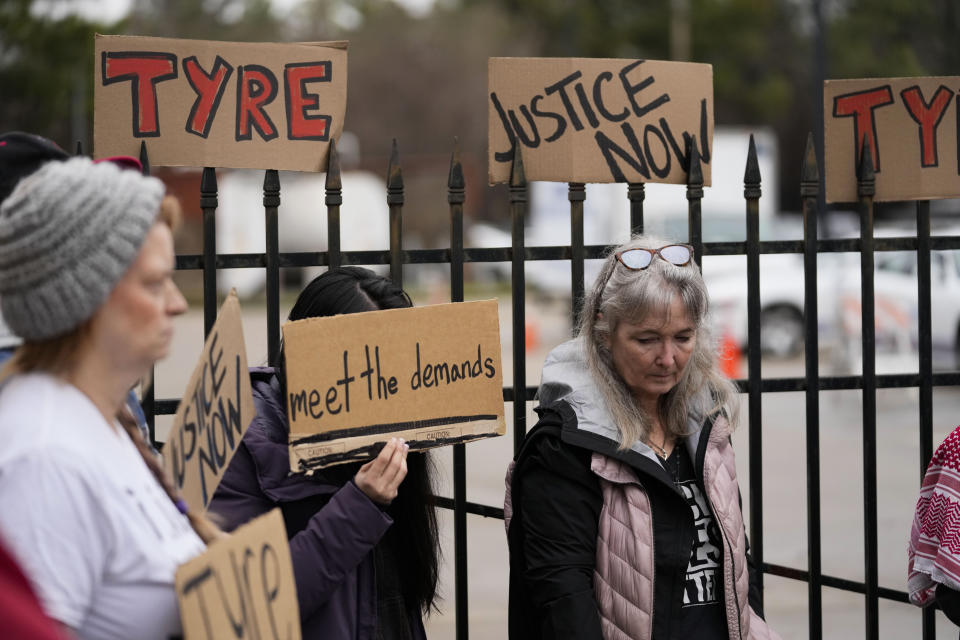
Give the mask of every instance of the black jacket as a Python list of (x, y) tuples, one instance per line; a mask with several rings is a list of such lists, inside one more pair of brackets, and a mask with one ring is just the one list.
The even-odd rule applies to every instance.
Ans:
[[(627, 463), (634, 469), (650, 500), (654, 527), (655, 562), (653, 638), (672, 639), (677, 631), (671, 623), (678, 618), (695, 529), (691, 509), (661, 465), (632, 450), (619, 451), (616, 443), (596, 434), (577, 429), (576, 413), (564, 400), (536, 409), (541, 419), (529, 433), (516, 458), (511, 484), (513, 516), (508, 533), (510, 564), (509, 633), (514, 640), (566, 638), (590, 640), (603, 638), (593, 585), (598, 523), (603, 501), (599, 481), (589, 467), (593, 451)], [(706, 420), (694, 461), (698, 483), (702, 486), (704, 455), (713, 421)], [(750, 579), (749, 604), (762, 617), (758, 575), (748, 552)], [(543, 544), (539, 531), (549, 531), (556, 540), (558, 531), (566, 544)]]

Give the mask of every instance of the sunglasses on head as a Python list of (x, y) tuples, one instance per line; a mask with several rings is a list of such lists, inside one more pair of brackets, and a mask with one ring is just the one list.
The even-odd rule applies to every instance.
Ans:
[(616, 260), (629, 270), (637, 271), (647, 268), (651, 263), (655, 255), (676, 266), (687, 266), (693, 258), (693, 246), (686, 244), (671, 244), (656, 249), (638, 248), (622, 251), (615, 254)]

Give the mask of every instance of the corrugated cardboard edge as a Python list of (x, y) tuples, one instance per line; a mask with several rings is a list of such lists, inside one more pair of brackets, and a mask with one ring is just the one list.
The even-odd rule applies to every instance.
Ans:
[[(291, 471), (308, 474), (317, 469), (338, 464), (370, 460), (385, 440), (383, 435), (366, 435), (354, 437), (340, 438), (326, 442), (311, 441), (298, 444), (291, 444), (289, 448)], [(506, 430), (505, 418), (501, 415), (493, 419), (475, 420), (435, 426), (418, 427), (390, 433), (390, 437), (402, 437), (410, 446), (411, 450), (425, 450), (437, 447), (463, 443), (479, 439), (504, 435)]]
[[(337, 49), (348, 50), (349, 40), (323, 41), (274, 42), (259, 42), (227, 41), (213, 40), (224, 44), (251, 45), (289, 45), (320, 46)], [(95, 31), (95, 39), (105, 37), (121, 39), (140, 40), (180, 40), (184, 41), (195, 40), (205, 42), (212, 42), (209, 39), (187, 38), (160, 36), (148, 36), (124, 34), (102, 34)]]

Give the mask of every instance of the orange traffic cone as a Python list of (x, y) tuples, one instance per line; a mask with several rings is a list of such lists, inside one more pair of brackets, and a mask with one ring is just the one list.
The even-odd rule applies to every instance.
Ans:
[(742, 354), (739, 345), (732, 335), (725, 333), (721, 342), (718, 355), (721, 370), (729, 379), (737, 379), (741, 377), (740, 372), (740, 365)]
[(528, 353), (537, 349), (540, 343), (538, 324), (534, 320), (527, 318), (525, 322), (525, 351)]

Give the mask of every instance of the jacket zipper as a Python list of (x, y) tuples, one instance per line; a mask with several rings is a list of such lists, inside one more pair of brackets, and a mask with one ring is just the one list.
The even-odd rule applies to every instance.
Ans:
[[(655, 540), (652, 503), (650, 508), (651, 518), (651, 545), (653, 564), (652, 570), (653, 578), (651, 584), (651, 606), (650, 629), (650, 636), (653, 637), (656, 605), (655, 606), (656, 596), (655, 588), (656, 582), (656, 545)], [(650, 501), (650, 496), (646, 493), (648, 502)]]
[(729, 558), (731, 569), (731, 586), (736, 608), (736, 617), (738, 637), (743, 640), (743, 634), (742, 625), (740, 617), (740, 610), (739, 599), (736, 588), (736, 568), (732, 544), (729, 540), (727, 533), (722, 525), (720, 520), (717, 516), (710, 494), (706, 491), (704, 471), (704, 465), (706, 449), (709, 445), (709, 438), (712, 432), (713, 422), (710, 420), (709, 429), (705, 435), (707, 439), (704, 445), (703, 452), (703, 456), (698, 455), (699, 476), (704, 480), (704, 493), (712, 515), (723, 538), (726, 546), (725, 551), (725, 557)]
[(738, 632), (738, 636), (743, 640), (743, 634), (740, 616), (740, 610), (739, 599), (736, 587), (736, 569), (735, 560), (733, 556), (733, 549), (726, 532), (715, 514), (714, 508), (708, 496), (708, 500), (714, 518), (717, 522), (720, 531), (729, 550), (727, 554), (731, 565), (731, 578), (732, 582), (731, 586), (736, 608), (736, 619)]

